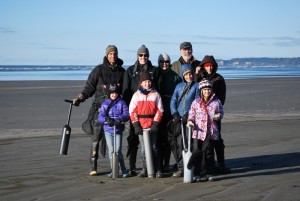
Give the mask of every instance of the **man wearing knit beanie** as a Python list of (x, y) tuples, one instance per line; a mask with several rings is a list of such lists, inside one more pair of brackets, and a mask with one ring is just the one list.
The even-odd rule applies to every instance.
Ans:
[(106, 49), (106, 56), (111, 52), (115, 52), (115, 53), (118, 58), (118, 50), (116, 46), (114, 45), (108, 45)]
[(137, 56), (140, 56), (141, 54), (148, 55), (149, 58), (149, 52), (148, 48), (144, 45), (143, 45), (140, 47), (139, 48), (137, 52)]
[(103, 63), (96, 66), (94, 68), (90, 73), (83, 89), (73, 100), (73, 105), (78, 106), (87, 99), (94, 96), (93, 103), (88, 113), (88, 117), (86, 121), (82, 124), (82, 130), (91, 136), (90, 163), (90, 175), (94, 176), (98, 174), (97, 169), (97, 161), (100, 154), (99, 151), (101, 152), (104, 157), (106, 148), (103, 140), (105, 140), (103, 125), (98, 122), (98, 113), (96, 112), (100, 107), (105, 99), (107, 90), (110, 84), (120, 86), (120, 90), (122, 88), (123, 78), (124, 73), (125, 69), (122, 67), (123, 63), (122, 59), (118, 58), (118, 51), (116, 45), (108, 45), (106, 49), (106, 53), (103, 59)]

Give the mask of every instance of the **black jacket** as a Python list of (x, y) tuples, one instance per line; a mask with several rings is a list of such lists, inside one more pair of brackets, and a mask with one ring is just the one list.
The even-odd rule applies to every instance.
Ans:
[(137, 60), (135, 64), (129, 67), (128, 68), (125, 73), (124, 75), (123, 84), (123, 90), (122, 92), (123, 98), (127, 104), (128, 106), (134, 93), (136, 92), (140, 85), (139, 81), (141, 72), (146, 71), (148, 71), (150, 74), (152, 78), (152, 83), (153, 87), (157, 89), (157, 85), (158, 73), (157, 67), (153, 66), (152, 65), (151, 61), (147, 60), (149, 61), (144, 65), (139, 65), (139, 63)]

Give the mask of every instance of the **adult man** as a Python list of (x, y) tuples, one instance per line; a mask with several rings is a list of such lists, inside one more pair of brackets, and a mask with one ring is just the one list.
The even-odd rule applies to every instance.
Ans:
[[(140, 76), (143, 71), (149, 72), (152, 79), (154, 88), (156, 88), (157, 84), (158, 72), (156, 67), (152, 65), (151, 61), (149, 59), (150, 54), (148, 49), (144, 44), (137, 50), (137, 60), (134, 65), (130, 66), (126, 71), (124, 76), (123, 87), (123, 98), (128, 105), (129, 105), (132, 97), (139, 87)], [(128, 147), (127, 158), (129, 155), (129, 164), (130, 168), (129, 175), (132, 176), (136, 176), (136, 157), (139, 143), (139, 139), (137, 135), (135, 135), (135, 131), (133, 126), (130, 121), (129, 135), (127, 139), (128, 143)], [(147, 176), (146, 171), (142, 171), (139, 175), (141, 177)], [(142, 161), (143, 170), (146, 170), (146, 161)]]
[[(184, 64), (190, 64), (193, 68), (193, 70), (195, 74), (195, 78), (199, 77), (196, 75), (200, 73), (200, 61), (196, 60), (197, 59), (193, 56), (193, 52), (192, 45), (190, 42), (184, 42), (180, 44), (180, 53), (181, 57), (176, 61), (173, 63), (171, 69), (177, 73), (180, 77), (180, 67)], [(197, 81), (199, 80), (194, 80)]]
[[(105, 138), (103, 138), (103, 129), (102, 125), (98, 121), (98, 110), (107, 95), (108, 89), (110, 84), (114, 84), (119, 86), (121, 89), (125, 70), (122, 66), (124, 62), (118, 58), (118, 50), (116, 46), (112, 45), (108, 45), (106, 49), (106, 55), (103, 59), (103, 64), (98, 65), (93, 69), (89, 75), (84, 88), (80, 94), (73, 99), (73, 103), (76, 107), (82, 102), (91, 97), (95, 95), (89, 112), (88, 119), (83, 123), (82, 127), (85, 132), (91, 135), (91, 141), (90, 164), (90, 175), (93, 176), (97, 174), (97, 163), (99, 147), (99, 143), (101, 139), (105, 142)], [(102, 155), (105, 155), (105, 149), (107, 148), (102, 146), (103, 150)]]

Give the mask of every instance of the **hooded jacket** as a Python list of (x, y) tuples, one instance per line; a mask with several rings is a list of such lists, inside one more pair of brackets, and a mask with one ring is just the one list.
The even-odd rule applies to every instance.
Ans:
[(220, 114), (220, 118), (224, 118), (223, 117), (224, 114), (222, 105), (219, 99), (213, 94), (210, 99), (206, 104), (202, 101), (200, 97), (196, 98), (193, 102), (191, 106), (188, 117), (188, 120), (193, 122), (195, 125), (195, 127), (193, 131), (192, 138), (196, 139), (200, 139), (202, 141), (206, 140), (205, 139), (207, 134), (210, 134), (210, 139), (213, 140), (219, 140), (220, 136), (220, 132), (218, 126), (218, 122), (214, 120), (214, 115), (216, 114)]
[(124, 61), (118, 58), (115, 66), (111, 66), (107, 59), (106, 55), (103, 59), (103, 64), (98, 65), (93, 69), (89, 75), (84, 88), (82, 92), (86, 97), (87, 98), (91, 97), (95, 94), (94, 105), (96, 110), (99, 108), (106, 97), (106, 93), (107, 89), (109, 86), (109, 84), (115, 84), (119, 86), (119, 88), (122, 88), (123, 79), (125, 70), (122, 66)]
[[(98, 117), (99, 123), (104, 125), (104, 131), (106, 131), (112, 133), (114, 132), (114, 130), (113, 126), (108, 126), (110, 125), (105, 124), (105, 118), (108, 117), (109, 117), (116, 120), (120, 120), (121, 122), (125, 122), (129, 120), (129, 110), (127, 105), (124, 100), (123, 100), (119, 97), (112, 103), (112, 100), (110, 98), (106, 98), (104, 102), (102, 103)], [(118, 133), (123, 132), (125, 127), (124, 124), (120, 124), (119, 126), (116, 126), (116, 133)], [(113, 104), (112, 105), (109, 110), (110, 111), (107, 111), (108, 107), (111, 103)]]
[[(200, 72), (201, 78), (197, 80), (200, 80), (204, 78), (208, 79), (212, 84), (213, 86), (213, 91), (217, 97), (221, 102), (223, 106), (225, 104), (226, 96), (226, 86), (225, 79), (221, 75), (217, 73), (218, 67), (218, 65), (213, 56), (206, 55), (201, 62), (200, 67), (201, 65), (201, 74)], [(212, 63), (214, 67), (213, 70), (212, 74), (209, 75), (205, 70), (204, 65), (206, 63)]]
[[(179, 113), (179, 114), (182, 118), (189, 110), (192, 103), (195, 98), (199, 96), (198, 91), (198, 87), (199, 83), (195, 83), (194, 81), (190, 83), (187, 83), (183, 76), (183, 72), (186, 70), (190, 70), (194, 76), (194, 72), (191, 65), (189, 64), (183, 64), (180, 69), (180, 74), (183, 81), (181, 83), (177, 84), (171, 99), (170, 106), (171, 110), (171, 114), (174, 115), (175, 113)], [(178, 102), (179, 98), (183, 92), (186, 87), (190, 87), (189, 91), (184, 95), (180, 102)]]

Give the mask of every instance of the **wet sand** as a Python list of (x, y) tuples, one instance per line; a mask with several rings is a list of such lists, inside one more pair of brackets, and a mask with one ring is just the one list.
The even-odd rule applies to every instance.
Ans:
[[(216, 176), (216, 181), (200, 183), (184, 184), (182, 178), (174, 178), (170, 177), (153, 179), (132, 177), (128, 178), (110, 179), (105, 175), (110, 171), (108, 158), (100, 158), (98, 164), (99, 175), (94, 177), (89, 176), (89, 159), (90, 137), (81, 131), (81, 124), (85, 119), (92, 100), (88, 100), (80, 106), (73, 108), (70, 124), (72, 131), (68, 154), (64, 156), (59, 154), (62, 127), (66, 124), (69, 104), (64, 102), (64, 98), (71, 99), (80, 92), (84, 85), (84, 81), (42, 81), (0, 82), (0, 168), (0, 200), (130, 200), (299, 200), (300, 194), (300, 154), (299, 150), (300, 110), (299, 102), (300, 94), (300, 78), (282, 78), (278, 79), (227, 80), (227, 97), (225, 105), (225, 116), (222, 127), (225, 144), (226, 165), (232, 169), (232, 174)], [(127, 143), (126, 138), (128, 133), (124, 133), (123, 148), (125, 155)], [(128, 159), (124, 160), (128, 168)], [(136, 166), (141, 167), (140, 160)]]

